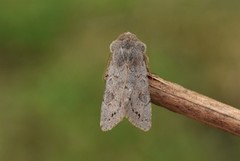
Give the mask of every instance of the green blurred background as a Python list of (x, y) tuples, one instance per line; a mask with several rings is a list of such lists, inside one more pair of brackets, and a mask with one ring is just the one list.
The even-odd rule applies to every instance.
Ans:
[(81, 160), (152, 161), (163, 160), (196, 161), (209, 160), (213, 161), (240, 160), (240, 141), (238, 137), (171, 112), (163, 108), (153, 105), (153, 125), (151, 130), (145, 133), (134, 127), (125, 120), (110, 132), (102, 132), (99, 126), (100, 110), (105, 84), (102, 78), (109, 55), (109, 44), (120, 34), (127, 31), (135, 33), (148, 47), (147, 51), (150, 61), (150, 70), (163, 78), (236, 107), (240, 107), (239, 93), (240, 89), (240, 0), (227, 1), (207, 0), (172, 0), (166, 1), (150, 0), (146, 1), (140, 0), (94, 0), (90, 1), (76, 0), (20, 0), (2, 0), (0, 4), (0, 144), (0, 161), (77, 161)]

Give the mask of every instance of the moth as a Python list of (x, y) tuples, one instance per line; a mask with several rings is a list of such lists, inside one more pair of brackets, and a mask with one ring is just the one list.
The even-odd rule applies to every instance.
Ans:
[(127, 32), (120, 35), (116, 40), (112, 42), (110, 46), (110, 50), (111, 54), (109, 64), (105, 76), (106, 83), (106, 87), (103, 100), (101, 107), (101, 111), (100, 126), (103, 131), (107, 131), (112, 129), (114, 127), (121, 121), (126, 118), (135, 126), (139, 128), (144, 131), (148, 131), (151, 127), (151, 108), (148, 77), (147, 79), (148, 72), (147, 63), (148, 59), (145, 53), (146, 51), (146, 45), (142, 42), (134, 34)]

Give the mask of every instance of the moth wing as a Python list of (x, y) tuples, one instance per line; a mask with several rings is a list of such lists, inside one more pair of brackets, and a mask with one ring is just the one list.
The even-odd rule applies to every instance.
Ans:
[(149, 84), (148, 81), (146, 67), (144, 71), (143, 69), (143, 73), (138, 76), (136, 82), (135, 80), (135, 85), (132, 92), (130, 101), (128, 105), (126, 113), (126, 117), (128, 117), (128, 120), (135, 126), (139, 128), (144, 131), (148, 131), (151, 127), (151, 110), (150, 95), (148, 87)]
[(124, 105), (121, 98), (123, 91), (124, 82), (121, 78), (124, 72), (124, 70), (116, 70), (118, 69), (111, 65), (110, 64), (108, 76), (106, 82), (106, 87), (104, 97), (104, 99), (102, 103), (101, 110), (100, 126), (103, 131), (107, 131), (110, 130), (118, 124), (124, 117), (126, 112), (125, 111)]

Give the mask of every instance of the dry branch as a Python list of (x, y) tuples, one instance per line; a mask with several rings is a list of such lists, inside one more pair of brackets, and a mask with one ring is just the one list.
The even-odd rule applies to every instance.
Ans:
[(240, 136), (240, 110), (205, 96), (192, 91), (182, 87), (182, 86), (172, 83), (152, 74), (149, 74), (149, 79), (151, 98), (152, 103), (163, 106), (164, 107), (171, 111), (181, 114), (199, 121), (209, 125), (226, 131), (236, 135)]

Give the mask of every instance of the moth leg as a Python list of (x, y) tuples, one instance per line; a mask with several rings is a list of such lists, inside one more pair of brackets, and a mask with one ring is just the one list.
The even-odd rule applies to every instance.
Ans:
[(148, 62), (149, 64), (149, 59), (147, 55), (145, 53), (144, 56), (144, 60), (147, 71), (148, 74), (149, 72), (149, 67)]
[(104, 76), (103, 74), (103, 79), (106, 81), (109, 75), (108, 76), (109, 70), (109, 69), (111, 62), (112, 58), (112, 54), (111, 53), (108, 59), (108, 63), (106, 68), (105, 69)]

